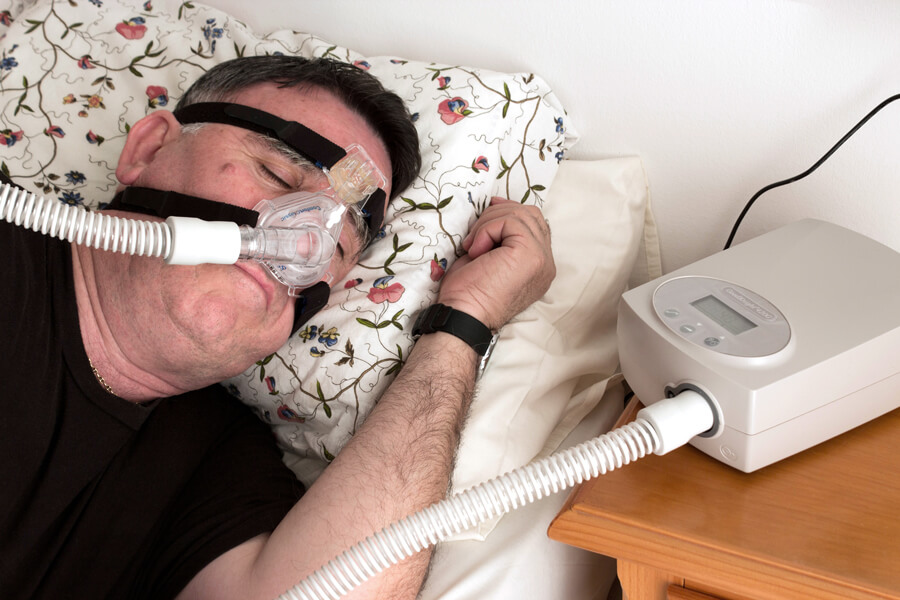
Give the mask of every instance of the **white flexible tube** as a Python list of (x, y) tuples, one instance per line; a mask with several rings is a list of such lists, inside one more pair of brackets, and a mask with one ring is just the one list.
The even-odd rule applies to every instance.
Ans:
[(0, 191), (0, 219), (63, 240), (99, 249), (141, 256), (156, 257), (166, 257), (170, 252), (172, 239), (169, 227), (164, 223), (127, 219), (86, 210), (82, 207), (67, 205), (58, 201), (51, 201), (8, 184), (1, 184)]
[[(662, 454), (681, 446), (693, 437), (710, 429), (715, 421), (709, 400), (688, 389), (674, 397), (656, 403), (639, 412), (635, 421), (599, 437), (481, 484), (398, 521), (346, 551), (281, 596), (279, 600), (336, 600), (392, 565), (457, 533), (586, 480), (619, 468), (652, 452)], [(63, 240), (96, 248), (141, 256), (171, 258), (173, 235), (168, 223), (120, 218), (45, 199), (7, 184), (0, 184), (0, 219)], [(178, 236), (184, 240), (194, 240), (196, 223), (188, 219), (187, 229), (191, 234)], [(210, 236), (235, 239), (231, 227), (221, 233), (218, 228)], [(205, 240), (198, 253), (206, 252), (213, 238), (200, 238)], [(212, 262), (213, 256), (206, 255), (200, 262)]]
[(289, 282), (294, 285), (310, 285), (321, 278), (328, 266), (335, 247), (335, 241), (326, 229), (308, 224), (299, 228), (256, 228), (225, 221), (209, 221), (188, 217), (170, 217), (164, 222), (125, 218), (88, 210), (80, 206), (69, 205), (28, 192), (9, 184), (0, 184), (0, 219), (51, 237), (97, 249), (134, 255), (165, 259), (166, 263), (175, 265), (234, 264), (240, 259), (281, 262), (291, 264), (304, 279)]
[(396, 522), (344, 552), (282, 595), (278, 600), (336, 600), (387, 568), (448, 537), (522, 506), (628, 464), (651, 453), (664, 454), (713, 427), (714, 417), (710, 401), (694, 391), (687, 390), (674, 397), (653, 404), (639, 412), (635, 421), (591, 440), (483, 483)]

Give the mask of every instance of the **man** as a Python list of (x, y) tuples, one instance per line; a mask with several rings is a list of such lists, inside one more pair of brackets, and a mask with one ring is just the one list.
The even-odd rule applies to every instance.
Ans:
[[(8, 309), (0, 325), (0, 347), (6, 359), (1, 370), (13, 389), (0, 393), (0, 477), (8, 488), (0, 496), (0, 596), (274, 598), (346, 548), (388, 524), (445, 496), (455, 449), (474, 383), (478, 355), (465, 341), (442, 331), (423, 336), (365, 424), (305, 495), (281, 463), (266, 428), (213, 384), (236, 374), (284, 344), (294, 324), (295, 302), (259, 264), (168, 266), (160, 261), (64, 245), (3, 224), (0, 304)], [(115, 173), (123, 186), (173, 191), (244, 208), (293, 190), (318, 191), (328, 184), (322, 173), (287, 150), (279, 132), (261, 134), (233, 121), (183, 126), (173, 114), (157, 110), (132, 127)], [(331, 63), (282, 57), (255, 57), (211, 70), (178, 106), (214, 101), (247, 107), (303, 125), (340, 148), (360, 145), (391, 184), (406, 187), (417, 170), (401, 127), (391, 130), (379, 116), (378, 101), (398, 103), (382, 91), (373, 95), (367, 74)], [(484, 212), (462, 245), (467, 251), (445, 275), (438, 300), (496, 330), (545, 292), (554, 274), (547, 226), (537, 209), (498, 199)], [(423, 552), (359, 588), (352, 597), (414, 598), (425, 574), (429, 554)], [(339, 281), (355, 262), (366, 240), (348, 223), (329, 273)], [(335, 71), (329, 78), (310, 77), (309, 71)], [(367, 93), (347, 93), (359, 83)]]

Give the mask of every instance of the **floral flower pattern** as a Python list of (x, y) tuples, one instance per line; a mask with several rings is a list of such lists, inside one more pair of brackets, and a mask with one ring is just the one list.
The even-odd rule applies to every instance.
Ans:
[(431, 271), (430, 276), (431, 280), (436, 282), (441, 280), (446, 271), (448, 263), (447, 259), (445, 258), (438, 259), (437, 254), (430, 262)]
[[(331, 57), (367, 70), (404, 98), (422, 139), (432, 140), (423, 150), (423, 168), (417, 181), (391, 201), (384, 226), (344, 282), (336, 282), (327, 306), (277, 351), (224, 385), (270, 424), (283, 451), (298, 455), (306, 473), (323, 468), (350, 438), (404, 362), (413, 344), (409, 331), (417, 314), (435, 300), (440, 279), (452, 264), (471, 223), (495, 194), (540, 206), (556, 172), (557, 161), (578, 136), (558, 100), (541, 77), (383, 57), (369, 57), (309, 34), (285, 31), (259, 36), (220, 10), (181, 0), (90, 0), (86, 2), (14, 1), (12, 10), (0, 13), (0, 113), (0, 168), (16, 182), (66, 203), (96, 209), (111, 198), (115, 186), (114, 167), (130, 127), (152, 111), (169, 109), (187, 86), (213, 65), (241, 54), (294, 54)], [(41, 55), (59, 56), (47, 72), (37, 67)]]
[(484, 156), (480, 156), (473, 160), (471, 167), (475, 171), (480, 171), (489, 172), (489, 164), (488, 159)]
[(438, 106), (438, 112), (441, 116), (441, 120), (446, 124), (451, 125), (456, 123), (472, 113), (468, 108), (468, 102), (458, 96), (441, 102)]
[(79, 206), (84, 204), (84, 199), (80, 193), (72, 191), (64, 191), (59, 199), (65, 204), (75, 206)]
[(317, 338), (318, 327), (314, 325), (308, 326), (298, 333), (298, 335), (304, 342), (310, 340)]
[(215, 53), (216, 41), (222, 38), (224, 34), (224, 29), (220, 27), (216, 27), (216, 18), (210, 18), (206, 20), (206, 24), (202, 29), (205, 39), (209, 44), (211, 53)]
[(25, 133), (21, 130), (13, 131), (10, 129), (0, 130), (0, 144), (11, 147), (15, 145), (19, 140), (23, 139)]
[(131, 40), (135, 40), (143, 38), (148, 28), (144, 25), (145, 21), (143, 17), (134, 17), (134, 18), (124, 21), (116, 25), (115, 30), (126, 39)]
[(386, 276), (375, 281), (367, 296), (370, 301), (377, 304), (385, 302), (393, 303), (399, 301), (405, 290), (404, 286), (400, 282), (390, 283), (394, 276)]
[(285, 421), (299, 423), (305, 423), (305, 418), (299, 415), (297, 412), (285, 405), (280, 405), (277, 410), (277, 414), (280, 419)]
[(169, 98), (167, 89), (162, 86), (152, 85), (147, 87), (145, 92), (148, 97), (148, 106), (151, 108), (164, 107), (168, 105)]
[(322, 343), (326, 345), (326, 347), (330, 347), (336, 344), (338, 340), (339, 335), (338, 331), (336, 327), (332, 327), (329, 329), (321, 333), (318, 338), (319, 343)]

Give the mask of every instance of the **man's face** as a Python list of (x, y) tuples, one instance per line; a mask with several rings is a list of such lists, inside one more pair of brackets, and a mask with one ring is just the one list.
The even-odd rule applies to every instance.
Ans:
[[(294, 299), (287, 296), (287, 288), (274, 280), (258, 262), (241, 262), (235, 265), (166, 266), (159, 261), (130, 259), (117, 288), (108, 290), (106, 296), (129, 307), (138, 302), (143, 315), (161, 317), (160, 326), (134, 333), (143, 337), (167, 336), (160, 340), (146, 339), (147, 346), (161, 342), (170, 356), (165, 365), (170, 371), (179, 357), (189, 356), (194, 370), (201, 361), (209, 368), (214, 381), (239, 373), (258, 359), (278, 349), (287, 340), (293, 321)], [(176, 135), (136, 169), (116, 171), (126, 185), (165, 189), (253, 209), (262, 199), (272, 199), (293, 191), (319, 191), (329, 184), (321, 171), (295, 162), (268, 139), (242, 128), (219, 124), (205, 124), (198, 132)], [(247, 89), (229, 101), (260, 109), (288, 120), (298, 121), (342, 147), (360, 144), (383, 173), (391, 173), (389, 157), (382, 142), (363, 119), (325, 90), (282, 89), (270, 83)], [(339, 247), (328, 271), (334, 281), (341, 281), (358, 259), (362, 241), (348, 222), (342, 229)], [(230, 374), (220, 375), (219, 368), (224, 367)]]

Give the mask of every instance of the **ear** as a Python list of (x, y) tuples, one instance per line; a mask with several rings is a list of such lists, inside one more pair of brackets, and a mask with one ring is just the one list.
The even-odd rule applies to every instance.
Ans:
[(131, 185), (143, 171), (153, 160), (157, 152), (166, 145), (178, 139), (181, 135), (181, 126), (172, 113), (166, 110), (158, 110), (149, 114), (135, 123), (130, 129), (116, 169), (116, 177), (122, 185)]

